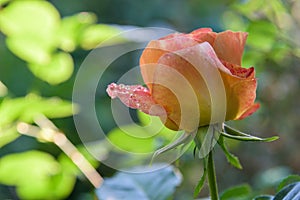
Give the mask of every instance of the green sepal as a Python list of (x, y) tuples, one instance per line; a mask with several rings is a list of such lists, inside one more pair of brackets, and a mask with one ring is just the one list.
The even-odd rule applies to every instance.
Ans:
[(271, 137), (267, 138), (262, 138), (255, 136), (250, 135), (242, 132), (233, 128), (229, 127), (228, 125), (224, 124), (224, 131), (220, 131), (221, 135), (223, 135), (225, 137), (237, 140), (246, 141), (252, 141), (267, 142), (271, 142), (276, 140), (280, 137), (276, 136)]
[(206, 179), (207, 173), (207, 162), (208, 164), (207, 159), (209, 157), (205, 157), (203, 160), (203, 173), (197, 185), (194, 190), (194, 198), (197, 198), (198, 195), (202, 189), (204, 185)]
[(152, 163), (155, 158), (161, 154), (173, 149), (174, 149), (179, 146), (182, 145), (184, 146), (190, 144), (190, 143), (194, 138), (196, 133), (188, 133), (186, 132), (183, 134), (176, 140), (170, 144), (162, 148), (155, 151), (152, 157), (150, 165)]
[(220, 135), (218, 141), (218, 143), (222, 149), (226, 157), (228, 162), (233, 166), (239, 169), (242, 169), (242, 166), (238, 158), (239, 157), (237, 157), (229, 152), (227, 146), (225, 144), (223, 135)]

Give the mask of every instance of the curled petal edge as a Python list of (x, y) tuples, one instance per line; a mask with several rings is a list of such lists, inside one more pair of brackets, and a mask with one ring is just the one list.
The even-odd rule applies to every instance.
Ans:
[(138, 109), (147, 114), (155, 116), (165, 116), (166, 112), (164, 108), (160, 105), (156, 104), (147, 88), (140, 85), (127, 85), (121, 84), (111, 83), (107, 88), (106, 92), (112, 99), (119, 98), (123, 104), (124, 104), (128, 107), (135, 109)]

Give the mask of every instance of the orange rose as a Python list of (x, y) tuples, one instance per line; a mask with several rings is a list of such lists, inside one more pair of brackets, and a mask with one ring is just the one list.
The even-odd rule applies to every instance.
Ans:
[(160, 116), (168, 128), (175, 130), (182, 129), (188, 131), (192, 131), (201, 126), (209, 125), (220, 121), (211, 121), (212, 103), (212, 98), (217, 96), (210, 95), (215, 91), (219, 91), (217, 87), (209, 85), (219, 81), (214, 77), (220, 77), (224, 93), (224, 97), (218, 96), (223, 99), (215, 99), (226, 105), (224, 120), (231, 120), (242, 119), (250, 115), (259, 108), (259, 104), (255, 104), (257, 82), (255, 78), (255, 72), (253, 67), (247, 69), (241, 67), (241, 61), (245, 43), (248, 33), (227, 31), (219, 33), (212, 32), (211, 28), (201, 28), (188, 34), (178, 33), (172, 34), (158, 40), (154, 40), (149, 43), (141, 55), (140, 62), (141, 71), (144, 81), (149, 89), (138, 85), (130, 86), (112, 84), (108, 87), (107, 92), (112, 98), (119, 97), (122, 102), (129, 107), (139, 109), (148, 114)]

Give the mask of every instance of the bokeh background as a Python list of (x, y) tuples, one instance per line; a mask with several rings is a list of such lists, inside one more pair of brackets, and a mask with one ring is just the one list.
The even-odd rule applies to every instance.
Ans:
[[(160, 27), (173, 29), (182, 32), (188, 32), (201, 27), (211, 27), (217, 32), (229, 29), (236, 31), (245, 31), (249, 33), (243, 61), (243, 67), (255, 66), (258, 80), (257, 100), (261, 105), (259, 111), (242, 121), (227, 122), (232, 126), (249, 133), (262, 137), (278, 135), (280, 140), (269, 143), (263, 143), (227, 141), (230, 150), (239, 157), (243, 166), (243, 170), (236, 169), (228, 164), (225, 157), (220, 149), (216, 149), (215, 158), (218, 181), (220, 191), (235, 185), (248, 183), (258, 195), (262, 193), (274, 194), (276, 184), (287, 175), (300, 173), (300, 161), (299, 157), (300, 147), (300, 125), (299, 121), (300, 111), (300, 78), (300, 0), (212, 0), (208, 1), (200, 0), (175, 0), (171, 1), (161, 0), (144, 1), (138, 0), (88, 0), (84, 1), (76, 0), (53, 0), (49, 2), (58, 10), (61, 18), (72, 16), (82, 12), (91, 12), (93, 19), (98, 19), (94, 24), (109, 25), (107, 29), (100, 29), (108, 37), (129, 26), (144, 27)], [(65, 100), (72, 101), (72, 90), (75, 76), (81, 64), (94, 45), (75, 45), (74, 50), (69, 45), (57, 47), (71, 55), (74, 63), (74, 71), (66, 81), (57, 82), (46, 81), (33, 75), (34, 67), (28, 68), (29, 61), (19, 56), (7, 40), (10, 34), (0, 29), (0, 80), (9, 90), (1, 89), (0, 117), (2, 125), (0, 132), (8, 125), (3, 122), (14, 109), (14, 103), (8, 108), (3, 99), (21, 98), (31, 93), (47, 98), (55, 96)], [(183, 175), (182, 183), (177, 187), (175, 194), (170, 199), (192, 199), (193, 191), (202, 173), (202, 162), (193, 157), (192, 152), (187, 152), (178, 162), (174, 163)], [(61, 150), (54, 144), (50, 142), (44, 142), (28, 136), (15, 136), (19, 138), (2, 146), (0, 150), (0, 159), (11, 154), (34, 150), (38, 150), (49, 154), (57, 160), (61, 155)], [(66, 134), (68, 139), (78, 147), (81, 147), (81, 142), (77, 134), (72, 117), (68, 111), (58, 108), (53, 118), (61, 117), (65, 118), (51, 120)], [(94, 199), (94, 189), (83, 176), (78, 175), (76, 179), (64, 197), (70, 199)], [(97, 95), (96, 104), (97, 113), (105, 125), (104, 130), (108, 133), (116, 127), (110, 113), (105, 107), (110, 104), (110, 100), (104, 91), (99, 91)], [(102, 82), (107, 83), (114, 81), (127, 70), (136, 65), (140, 52), (136, 52), (116, 64)], [(0, 197), (14, 199), (19, 198), (14, 186), (8, 186), (4, 183), (0, 185)], [(114, 174), (115, 170), (96, 162), (97, 170), (105, 177), (110, 177)], [(208, 189), (206, 185), (199, 196), (203, 197), (208, 196)], [(6, 9), (3, 3), (0, 12)], [(34, 109), (35, 103), (27, 110)], [(82, 31), (75, 28), (74, 33)], [(13, 121), (21, 120), (16, 116)], [(97, 37), (94, 41), (102, 41)], [(44, 28), (40, 26), (37, 30)], [(4, 107), (9, 110), (4, 111)]]

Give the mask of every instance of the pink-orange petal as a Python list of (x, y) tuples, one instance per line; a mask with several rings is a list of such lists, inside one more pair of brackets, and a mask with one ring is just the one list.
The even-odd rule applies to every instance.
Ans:
[(197, 41), (199, 43), (207, 42), (211, 44), (209, 45), (213, 45), (216, 37), (217, 35), (217, 33), (211, 31), (213, 30), (209, 28), (202, 28), (198, 29), (194, 31), (187, 35)]
[(249, 109), (245, 111), (238, 119), (240, 120), (245, 118), (251, 115), (255, 112), (260, 108), (260, 104), (258, 103), (253, 104), (250, 108), (247, 108)]
[(165, 110), (160, 106), (156, 104), (152, 98), (150, 93), (148, 89), (142, 86), (138, 85), (126, 85), (122, 84), (118, 85), (114, 83), (111, 83), (106, 90), (109, 96), (113, 99), (115, 98), (119, 98), (126, 106), (134, 109), (138, 109), (147, 114), (158, 116), (162, 116), (165, 115)]
[(241, 32), (223, 31), (225, 32), (218, 33), (214, 42), (213, 48), (220, 59), (230, 63), (236, 64), (241, 66), (241, 62), (247, 36), (248, 34), (245, 32)]
[(168, 36), (159, 40), (153, 40), (149, 42), (149, 43), (143, 52), (140, 58), (140, 63), (141, 73), (144, 81), (147, 85), (151, 92), (154, 74), (155, 68), (156, 70), (156, 65), (160, 57), (167, 53), (190, 47), (198, 44), (198, 42), (192, 38), (189, 37), (184, 34), (173, 34), (170, 36)]

